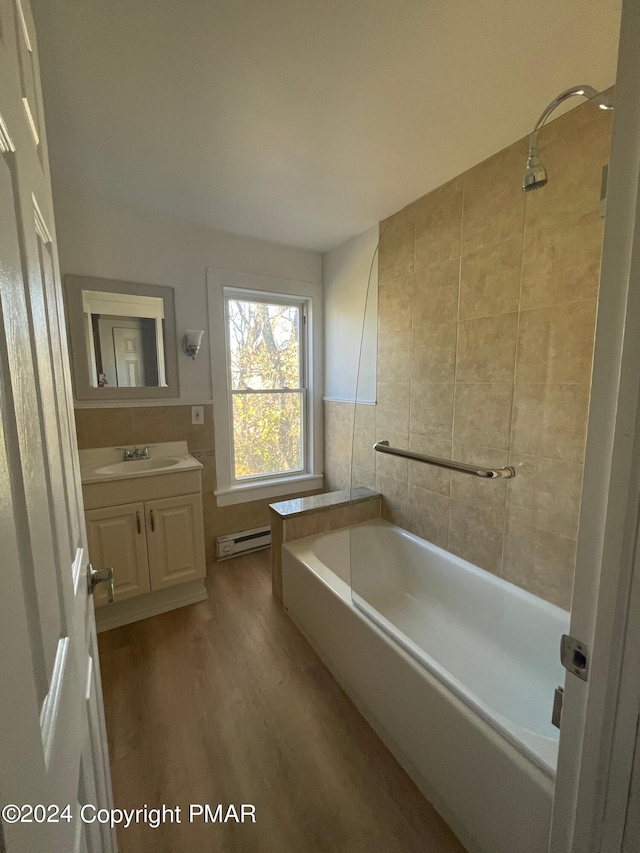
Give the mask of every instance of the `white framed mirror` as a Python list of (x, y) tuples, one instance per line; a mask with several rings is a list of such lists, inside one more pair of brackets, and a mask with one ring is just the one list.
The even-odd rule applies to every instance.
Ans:
[(75, 395), (78, 400), (117, 400), (179, 397), (174, 295), (172, 287), (126, 282), (67, 274), (65, 278), (65, 292)]

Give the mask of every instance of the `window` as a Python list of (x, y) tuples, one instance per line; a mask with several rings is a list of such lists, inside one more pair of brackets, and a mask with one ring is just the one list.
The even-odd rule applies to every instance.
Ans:
[(305, 471), (304, 417), (305, 403), (304, 337), (306, 322), (304, 304), (283, 300), (265, 302), (257, 295), (251, 298), (238, 296), (232, 290), (226, 293), (227, 355), (231, 398), (234, 480)]
[(319, 398), (322, 378), (319, 372), (321, 362), (320, 291), (318, 286), (215, 270), (209, 272), (209, 292), (217, 472), (216, 496), (220, 505), (311, 490), (321, 487), (321, 431)]

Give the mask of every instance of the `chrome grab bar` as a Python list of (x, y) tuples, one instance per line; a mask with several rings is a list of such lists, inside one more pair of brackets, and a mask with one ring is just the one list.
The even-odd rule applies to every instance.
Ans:
[(512, 478), (516, 476), (516, 470), (510, 466), (495, 469), (472, 465), (404, 450), (390, 446), (388, 441), (380, 441), (373, 445), (374, 451), (422, 462), (446, 469), (470, 474), (476, 476), (489, 479), (506, 478)]

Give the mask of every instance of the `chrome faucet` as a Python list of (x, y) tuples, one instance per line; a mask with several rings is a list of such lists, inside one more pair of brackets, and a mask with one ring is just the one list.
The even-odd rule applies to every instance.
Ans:
[(123, 451), (123, 462), (127, 462), (139, 460), (145, 460), (150, 458), (149, 450), (157, 445), (151, 444), (139, 449), (136, 445), (133, 449), (118, 447), (114, 449)]

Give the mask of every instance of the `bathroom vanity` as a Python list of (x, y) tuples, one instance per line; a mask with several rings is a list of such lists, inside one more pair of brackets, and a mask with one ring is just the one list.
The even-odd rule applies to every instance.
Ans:
[(99, 448), (80, 451), (81, 474), (90, 562), (95, 569), (113, 568), (113, 602), (109, 603), (106, 585), (100, 583), (94, 594), (97, 630), (102, 631), (206, 599), (204, 538), (202, 504), (202, 464), (189, 454), (185, 440), (154, 445), (130, 458), (135, 449)]

